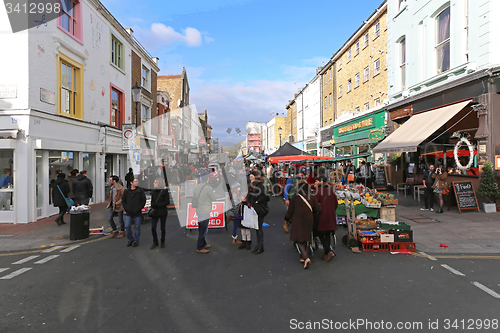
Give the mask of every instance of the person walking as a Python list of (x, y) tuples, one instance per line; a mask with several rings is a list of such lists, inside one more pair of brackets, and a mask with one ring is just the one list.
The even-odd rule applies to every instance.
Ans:
[[(285, 185), (284, 192), (285, 205), (289, 207), (290, 198), (295, 194), (297, 187), (298, 182), (303, 178), (303, 173), (301, 167), (296, 167), (294, 176), (288, 178), (288, 179)], [(291, 222), (285, 220), (284, 224), (283, 225), (284, 231), (288, 233), (289, 231), (289, 225)]]
[[(348, 185), (352, 183), (354, 183), (355, 177), (355, 173), (356, 169), (352, 163), (350, 159), (349, 161), (348, 159), (347, 164), (344, 170), (345, 180), (346, 184)], [(352, 180), (349, 180), (350, 179)]]
[(335, 237), (335, 232), (337, 229), (336, 210), (338, 205), (338, 200), (334, 190), (328, 185), (326, 175), (320, 175), (316, 180), (316, 192), (315, 196), (322, 209), (320, 213), (319, 212), (317, 227), (316, 231), (323, 246), (324, 253), (323, 258), (324, 260), (329, 261), (335, 256), (335, 252), (331, 245), (331, 237)]
[(434, 197), (434, 190), (433, 186), (434, 182), (434, 178), (435, 168), (433, 164), (430, 164), (427, 170), (424, 171), (423, 181), (424, 191), (424, 207), (419, 210), (426, 211), (428, 210), (433, 211)]
[(447, 189), (447, 183), (446, 181), (448, 173), (444, 170), (442, 165), (440, 164), (436, 170), (436, 171), (432, 176), (435, 180), (433, 186), (434, 190), (433, 191), (437, 194), (438, 198), (439, 206), (438, 212), (437, 210), (436, 213), (443, 213), (443, 207), (444, 203), (443, 196), (443, 190)]
[[(131, 182), (131, 187), (125, 190), (122, 198), (122, 202), (124, 209), (127, 214), (125, 221), (125, 226), (128, 240), (127, 247), (131, 246), (135, 247), (139, 246), (140, 232), (142, 220), (142, 210), (146, 203), (146, 197), (143, 189), (138, 186), (139, 182), (136, 178)], [(135, 235), (133, 234), (131, 228), (133, 222), (135, 230)]]
[[(125, 224), (123, 215), (124, 211), (122, 200), (125, 189), (120, 183), (119, 177), (115, 175), (110, 177), (109, 182), (111, 186), (110, 193), (110, 198), (108, 204), (106, 208), (109, 209), (108, 221), (112, 229), (111, 233), (110, 238), (123, 238), (125, 235)], [(119, 232), (114, 221), (115, 214), (117, 214), (121, 229)]]
[(207, 243), (205, 238), (208, 232), (208, 226), (213, 203), (216, 199), (214, 191), (210, 183), (211, 178), (209, 174), (204, 174), (201, 179), (201, 182), (195, 188), (193, 194), (193, 198), (197, 198), (196, 213), (198, 217), (198, 226), (199, 232), (197, 244), (197, 253), (208, 254), (211, 246)]
[(258, 228), (256, 231), (257, 241), (257, 245), (252, 251), (252, 253), (257, 254), (264, 252), (264, 248), (263, 244), (264, 238), (263, 227), (264, 217), (268, 214), (269, 210), (267, 202), (271, 199), (267, 195), (264, 186), (259, 173), (257, 172), (252, 172), (250, 175), (250, 184), (248, 194), (248, 198), (247, 205), (254, 208), (258, 216)]
[(153, 239), (153, 243), (150, 249), (152, 250), (158, 246), (157, 225), (158, 221), (160, 221), (161, 238), (160, 239), (161, 243), (160, 247), (165, 248), (166, 225), (166, 221), (168, 214), (168, 206), (170, 203), (170, 198), (168, 190), (166, 187), (164, 179), (158, 177), (154, 182), (153, 186), (153, 190), (151, 192), (151, 209), (155, 210), (152, 217), (151, 228)]
[(287, 212), (285, 216), (285, 221), (293, 221), (289, 239), (296, 244), (300, 255), (300, 262), (304, 264), (304, 269), (308, 268), (311, 264), (311, 260), (308, 256), (306, 247), (308, 242), (311, 241), (311, 234), (313, 229), (314, 213), (320, 213), (322, 208), (321, 208), (315, 196), (312, 195), (309, 184), (305, 181), (300, 181), (297, 187), (297, 191), (290, 201)]
[(75, 196), (75, 203), (79, 205), (88, 205), (91, 197), (93, 196), (93, 186), (91, 180), (87, 176), (87, 171), (83, 169), (73, 182), (72, 187), (72, 191)]
[(52, 196), (52, 201), (54, 206), (59, 208), (59, 212), (58, 216), (55, 221), (59, 227), (62, 224), (66, 224), (64, 221), (64, 215), (68, 208), (65, 198), (68, 198), (70, 191), (69, 187), (68, 182), (64, 173), (58, 173), (54, 185), (53, 183)]
[(68, 184), (70, 188), (69, 198), (75, 200), (75, 196), (72, 190), (72, 186), (74, 179), (75, 181), (79, 172), (78, 169), (74, 169), (70, 172), (70, 176), (67, 177), (68, 183)]
[(126, 188), (130, 188), (130, 184), (133, 182), (134, 178), (133, 169), (131, 168), (129, 168), (129, 172), (126, 174), (125, 178), (126, 184)]

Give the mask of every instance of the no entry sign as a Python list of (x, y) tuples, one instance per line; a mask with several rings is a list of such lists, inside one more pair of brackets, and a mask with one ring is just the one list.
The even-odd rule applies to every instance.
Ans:
[[(224, 202), (213, 202), (212, 206), (212, 210), (210, 214), (210, 219), (208, 227), (211, 228), (224, 228), (225, 226)], [(188, 207), (187, 222), (186, 229), (198, 229), (198, 217), (196, 213), (196, 209), (191, 207), (193, 206), (189, 202)]]

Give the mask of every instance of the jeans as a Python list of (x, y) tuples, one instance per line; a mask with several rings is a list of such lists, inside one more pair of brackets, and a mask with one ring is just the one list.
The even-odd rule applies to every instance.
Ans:
[[(207, 244), (205, 237), (207, 235), (208, 231), (208, 226), (210, 219), (208, 215), (208, 217), (204, 216), (199, 216), (199, 221), (198, 225), (199, 233), (197, 244), (197, 250), (202, 250)], [(204, 218), (206, 219), (201, 219)]]
[(263, 224), (265, 215), (259, 215), (258, 218), (258, 223), (259, 229), (256, 230), (257, 242), (257, 246), (263, 248), (264, 235), (263, 230)]
[[(109, 212), (108, 219), (109, 224), (110, 222), (110, 226), (111, 226), (113, 231), (117, 231), (117, 227), (113, 219), (114, 215), (114, 212), (112, 208), (111, 208)], [(124, 211), (122, 210), (117, 212), (120, 225), (122, 233), (124, 230), (125, 232), (125, 225), (123, 215)]]
[(239, 224), (239, 220), (237, 219), (232, 219), (233, 223), (233, 231), (232, 235), (233, 237), (237, 237), (237, 231)]
[(434, 189), (431, 187), (425, 187), (425, 200), (424, 198), (425, 205), (425, 209), (433, 208), (434, 200)]
[(161, 242), (163, 243), (165, 242), (166, 228), (166, 223), (167, 215), (162, 215), (164, 216), (157, 217), (153, 217), (151, 221), (152, 221), (151, 227), (153, 239), (154, 244), (158, 244), (157, 227), (158, 220), (160, 220), (161, 238)]
[[(130, 216), (127, 215), (125, 221), (125, 226), (128, 240), (132, 242), (139, 243), (140, 233), (140, 229), (142, 221), (142, 215), (134, 217)], [(135, 229), (135, 236), (133, 235), (131, 227), (132, 223), (134, 223)]]

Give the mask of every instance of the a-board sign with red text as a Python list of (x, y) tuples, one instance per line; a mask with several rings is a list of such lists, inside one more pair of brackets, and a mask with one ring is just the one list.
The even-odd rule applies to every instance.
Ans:
[[(208, 227), (211, 228), (224, 228), (225, 226), (224, 202), (212, 202), (212, 210), (210, 214), (210, 219)], [(186, 228), (189, 229), (198, 229), (198, 217), (196, 213), (196, 208), (191, 207), (193, 206), (189, 202), (188, 207), (187, 221)]]

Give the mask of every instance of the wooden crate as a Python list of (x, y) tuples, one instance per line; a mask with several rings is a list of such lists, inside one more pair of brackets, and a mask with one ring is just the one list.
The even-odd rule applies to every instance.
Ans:
[(381, 219), (385, 219), (385, 220), (394, 222), (396, 221), (395, 208), (393, 208), (381, 207), (379, 211), (379, 215)]

